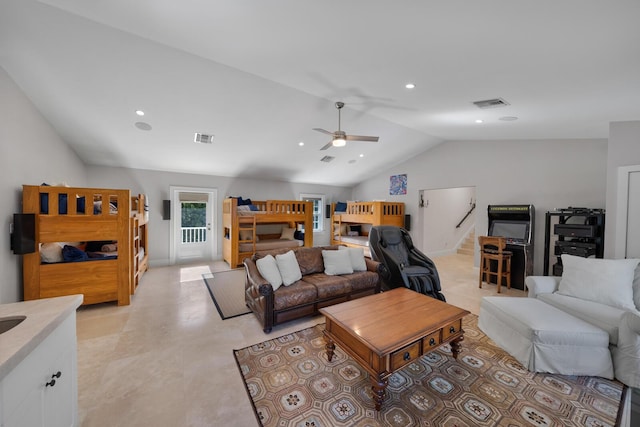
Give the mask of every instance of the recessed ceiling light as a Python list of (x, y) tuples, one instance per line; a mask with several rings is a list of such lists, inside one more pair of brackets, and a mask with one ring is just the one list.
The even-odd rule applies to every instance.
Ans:
[(142, 122), (137, 122), (133, 125), (139, 129), (145, 131), (149, 131), (153, 128), (148, 123)]
[(413, 89), (417, 86), (413, 83), (407, 83), (406, 85), (405, 83), (405, 88), (408, 89)]
[(304, 146), (304, 141), (303, 143), (302, 141), (297, 144), (300, 146)]
[(139, 116), (143, 116), (145, 115), (144, 111), (140, 110), (136, 110), (135, 114)]
[(479, 123), (477, 124), (483, 123), (483, 120), (479, 119), (475, 120), (475, 123)]
[(500, 117), (499, 120), (504, 121), (514, 121), (518, 120), (518, 117), (512, 116), (503, 116), (505, 117)]
[(364, 154), (360, 154), (359, 157), (362, 157), (360, 158), (364, 157)]

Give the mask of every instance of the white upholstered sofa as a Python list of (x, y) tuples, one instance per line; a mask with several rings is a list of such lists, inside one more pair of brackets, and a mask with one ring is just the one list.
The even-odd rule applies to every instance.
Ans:
[(547, 276), (528, 276), (524, 282), (528, 288), (528, 296), (536, 298), (569, 314), (585, 321), (609, 333), (609, 348), (611, 352), (615, 376), (618, 380), (631, 387), (638, 388), (640, 383), (640, 267), (637, 260), (626, 259), (622, 260), (588, 259), (562, 254), (563, 270), (563, 277)]

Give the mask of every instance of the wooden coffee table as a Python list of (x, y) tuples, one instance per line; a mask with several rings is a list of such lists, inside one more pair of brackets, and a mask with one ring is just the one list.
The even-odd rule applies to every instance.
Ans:
[(389, 376), (401, 368), (445, 343), (450, 343), (453, 355), (456, 359), (460, 351), (460, 343), (463, 339), (462, 320), (469, 312), (457, 307), (405, 288), (398, 288), (393, 290), (365, 297), (320, 309), (326, 320), (324, 335), (328, 360), (331, 361), (337, 344), (370, 374), (375, 409), (379, 411), (384, 399)]

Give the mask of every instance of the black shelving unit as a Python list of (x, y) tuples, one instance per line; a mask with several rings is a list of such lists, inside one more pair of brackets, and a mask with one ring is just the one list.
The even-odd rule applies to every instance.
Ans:
[[(552, 257), (555, 261), (552, 267), (552, 274), (557, 277), (562, 275), (561, 254), (568, 254), (577, 256), (603, 258), (604, 245), (605, 209), (574, 208), (570, 207), (547, 212), (545, 218), (544, 275), (549, 275)], [(556, 239), (552, 247), (552, 238)]]

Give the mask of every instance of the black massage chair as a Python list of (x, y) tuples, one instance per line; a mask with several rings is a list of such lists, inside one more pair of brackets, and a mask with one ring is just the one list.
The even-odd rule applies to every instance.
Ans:
[(373, 226), (369, 234), (369, 245), (372, 258), (384, 266), (380, 271), (383, 281), (383, 289), (392, 289), (402, 286), (442, 301), (447, 301), (441, 291), (439, 276), (435, 266), (431, 259), (415, 248), (408, 232), (400, 227), (392, 226)]

